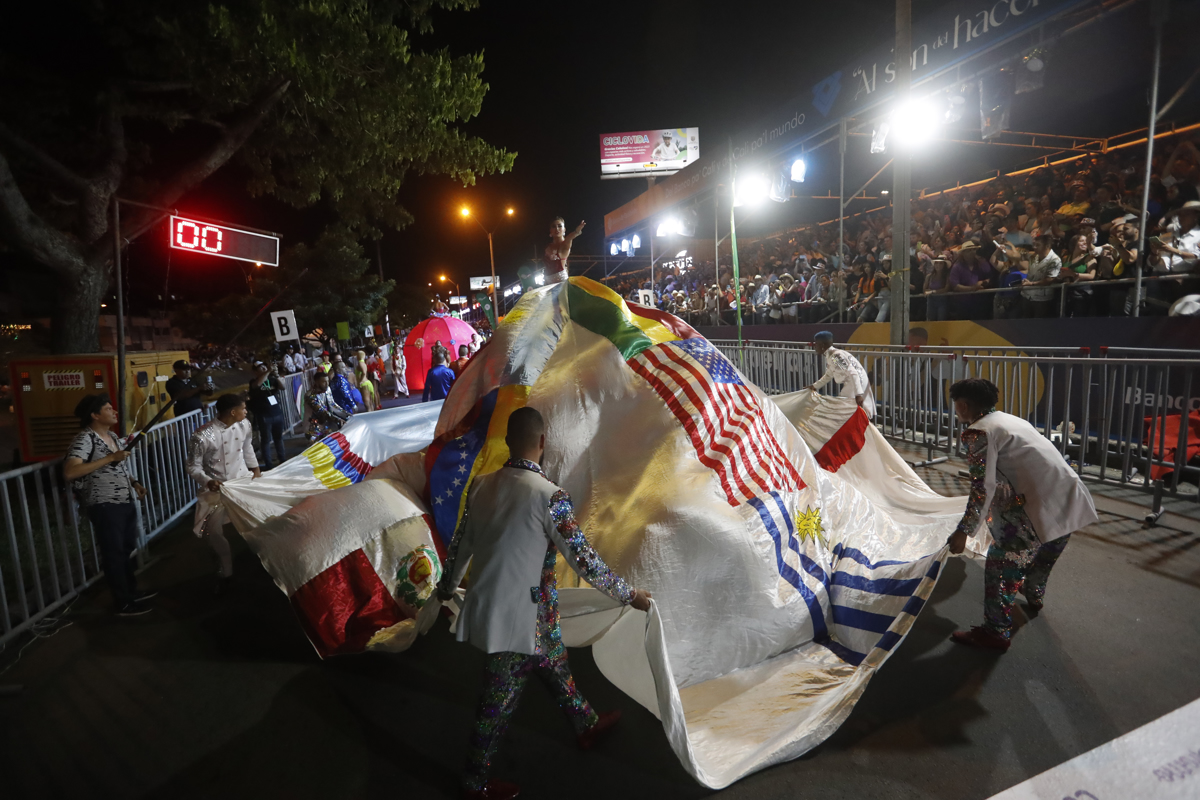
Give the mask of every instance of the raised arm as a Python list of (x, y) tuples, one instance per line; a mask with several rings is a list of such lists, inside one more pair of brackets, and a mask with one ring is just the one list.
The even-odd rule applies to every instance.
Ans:
[(568, 565), (582, 578), (593, 586), (624, 605), (634, 603), (636, 592), (622, 578), (614, 573), (592, 547), (576, 520), (570, 496), (564, 489), (552, 494), (547, 511), (545, 527), (547, 536), (552, 540)]

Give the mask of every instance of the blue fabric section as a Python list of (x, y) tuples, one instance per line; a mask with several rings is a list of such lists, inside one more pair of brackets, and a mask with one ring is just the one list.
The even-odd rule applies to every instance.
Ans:
[(846, 557), (860, 564), (873, 569), (884, 566), (895, 566), (913, 562), (901, 561), (881, 561), (872, 563), (861, 551), (844, 545), (840, 543), (833, 548), (833, 554), (837, 557)]
[(923, 599), (914, 596), (910, 598), (903, 608), (901, 613), (906, 613), (915, 616), (921, 611), (925, 602)]
[(865, 657), (865, 654), (859, 653), (831, 639), (821, 642), (821, 643), (842, 660), (854, 666), (859, 666)]
[(882, 636), (875, 646), (881, 649), (890, 651), (901, 639), (901, 635), (898, 633), (889, 631)]
[(829, 578), (823, 569), (815, 562), (805, 554), (800, 551), (799, 544), (796, 538), (794, 524), (781, 497), (775, 491), (770, 494), (787, 526), (788, 538), (788, 545), (798, 556), (802, 567), (822, 584), (828, 593), (829, 585)]
[(814, 593), (803, 581), (798, 573), (783, 560), (783, 545), (780, 532), (773, 517), (761, 498), (753, 498), (748, 502), (757, 512), (774, 542), (777, 565), (780, 575), (799, 592), (808, 606), (813, 625), (814, 640), (820, 641), (828, 637), (828, 633), (823, 610)]
[(490, 392), (482, 398), (477, 416), (470, 429), (460, 438), (445, 442), (435, 461), (430, 473), (430, 500), (434, 519), (439, 536), (449, 545), (458, 522), (458, 514), (463, 493), (467, 490), (471, 470), (483, 447), (498, 395), (498, 389)]
[(925, 577), (932, 579), (936, 579), (940, 570), (941, 562), (934, 559)]
[(832, 585), (884, 595), (897, 596), (910, 596), (916, 591), (923, 579), (917, 578), (905, 580), (897, 579), (872, 579), (844, 572), (833, 572)]
[(886, 615), (874, 613), (835, 604), (831, 604), (831, 610), (834, 623), (836, 624), (882, 634), (887, 632), (892, 623), (894, 618)]

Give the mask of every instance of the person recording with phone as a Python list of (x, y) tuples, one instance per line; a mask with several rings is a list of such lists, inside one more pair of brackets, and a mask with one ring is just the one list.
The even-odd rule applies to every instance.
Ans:
[(127, 617), (145, 614), (152, 610), (144, 603), (157, 593), (138, 590), (131, 554), (136, 550), (138, 532), (136, 502), (146, 495), (146, 488), (134, 479), (127, 463), (130, 451), (123, 449), (113, 430), (118, 424), (118, 415), (106, 394), (84, 396), (74, 411), (82, 429), (68, 448), (63, 467), (63, 476), (70, 484), (91, 525), (108, 586), (113, 596), (117, 615)]

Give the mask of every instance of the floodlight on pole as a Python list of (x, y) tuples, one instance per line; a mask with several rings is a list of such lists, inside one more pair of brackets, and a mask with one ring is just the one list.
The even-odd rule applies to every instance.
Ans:
[(630, 239), (623, 239), (620, 244), (620, 252), (628, 254), (630, 249)]
[(633, 234), (631, 242), (631, 246), (633, 250), (641, 249), (641, 240), (639, 234)]
[(620, 252), (620, 248), (617, 242), (613, 241), (610, 245), (610, 255), (615, 256)]
[(903, 146), (913, 146), (922, 144), (931, 138), (942, 116), (936, 104), (929, 98), (911, 99), (898, 107), (891, 114), (889, 135)]
[(763, 176), (751, 173), (744, 176), (740, 176), (736, 182), (734, 204), (735, 206), (756, 205), (768, 196), (770, 186)]
[(794, 182), (804, 182), (806, 171), (806, 162), (802, 159), (797, 159), (792, 162), (790, 173), (790, 179)]

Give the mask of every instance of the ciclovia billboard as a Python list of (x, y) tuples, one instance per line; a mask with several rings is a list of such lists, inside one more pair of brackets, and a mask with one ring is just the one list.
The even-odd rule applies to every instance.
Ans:
[(699, 158), (698, 127), (658, 129), (607, 134), (600, 135), (601, 179), (672, 175)]

